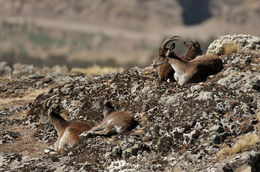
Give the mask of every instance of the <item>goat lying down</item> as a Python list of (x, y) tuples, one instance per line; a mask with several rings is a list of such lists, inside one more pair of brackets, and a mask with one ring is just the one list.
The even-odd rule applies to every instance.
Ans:
[[(200, 45), (196, 40), (195, 42), (191, 41), (191, 43), (188, 43), (184, 42), (184, 46), (187, 48), (186, 52), (184, 56), (177, 56), (181, 59), (185, 61), (189, 61), (193, 59), (197, 56), (202, 54), (203, 52), (201, 49)], [(178, 36), (174, 36), (165, 40), (161, 46), (158, 51), (158, 55), (154, 58), (153, 63), (154, 64), (158, 63), (161, 59), (165, 59), (167, 54), (169, 54), (175, 47), (175, 43), (172, 43), (172, 44), (169, 49), (166, 45), (168, 45), (167, 44), (176, 40), (178, 40), (179, 37)], [(160, 81), (165, 81), (168, 79), (173, 80), (174, 72), (173, 68), (171, 66), (168, 62), (165, 62), (165, 63), (158, 66), (157, 67), (157, 72)]]
[(205, 55), (198, 56), (193, 59), (189, 61), (186, 61), (180, 58), (173, 50), (169, 51), (168, 51), (164, 58), (161, 58), (159, 62), (154, 65), (156, 67), (166, 63), (169, 63), (175, 72), (174, 75), (174, 79), (181, 85), (187, 83), (200, 82), (206, 80), (206, 78), (210, 75), (216, 74), (222, 70), (223, 69), (223, 65), (222, 61), (218, 56), (213, 54)]
[(92, 126), (89, 122), (82, 120), (72, 120), (68, 121), (63, 118), (57, 111), (51, 108), (48, 108), (47, 113), (47, 115), (41, 114), (40, 121), (40, 123), (46, 124), (46, 123), (50, 122), (54, 127), (58, 134), (58, 138), (54, 145), (54, 148), (59, 150), (60, 151), (64, 150), (65, 146), (71, 147), (79, 141), (80, 139), (79, 135), (85, 131), (91, 130)]
[(127, 111), (116, 111), (110, 102), (106, 100), (105, 101), (101, 100), (101, 101), (97, 107), (103, 112), (103, 120), (98, 125), (94, 127), (86, 133), (83, 133), (82, 136), (85, 136), (89, 134), (104, 135), (106, 135), (114, 133), (122, 133), (124, 132), (131, 126), (133, 119), (132, 113)]

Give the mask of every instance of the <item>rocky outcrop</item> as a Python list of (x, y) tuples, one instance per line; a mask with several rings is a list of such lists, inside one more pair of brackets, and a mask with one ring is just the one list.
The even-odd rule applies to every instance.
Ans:
[[(67, 110), (71, 119), (84, 119), (96, 124), (102, 120), (102, 113), (93, 105), (102, 98), (110, 99), (112, 104), (117, 108), (133, 112), (136, 123), (129, 131), (123, 134), (106, 137), (99, 136), (93, 137), (83, 137), (78, 144), (62, 153), (58, 154), (47, 154), (35, 156), (29, 156), (22, 152), (18, 153), (6, 150), (0, 154), (0, 170), (6, 171), (33, 170), (92, 171), (104, 170), (115, 171), (230, 171), (240, 168), (249, 168), (255, 171), (259, 170), (259, 139), (252, 145), (242, 145), (243, 149), (239, 149), (219, 156), (219, 151), (227, 147), (233, 148), (245, 136), (250, 136), (260, 135), (259, 127), (260, 113), (260, 94), (257, 88), (260, 80), (258, 58), (247, 52), (240, 52), (223, 57), (224, 69), (216, 75), (210, 76), (204, 83), (197, 83), (180, 86), (175, 82), (159, 83), (156, 72), (149, 73), (139, 68), (128, 69), (116, 74), (101, 75), (91, 78), (80, 73), (72, 74), (61, 73), (59, 74), (41, 75), (41, 69), (21, 77), (15, 77), (5, 85), (0, 86), (1, 94), (7, 97), (23, 96), (23, 91), (50, 88), (22, 108), (10, 107), (0, 111), (2, 116), (0, 128), (6, 128), (14, 124), (35, 129), (34, 138), (38, 142), (48, 145), (52, 144), (57, 138), (55, 131), (51, 125), (43, 125), (38, 122), (43, 102), (48, 99), (51, 105), (60, 111)], [(12, 136), (2, 145), (14, 143), (18, 144), (22, 134), (8, 132), (3, 134), (2, 139)], [(23, 111), (27, 111), (27, 115), (23, 118), (12, 122), (11, 119)], [(20, 87), (19, 94), (10, 90)], [(251, 61), (246, 60), (250, 55)]]
[(11, 74), (12, 70), (13, 69), (9, 66), (11, 65), (7, 65), (9, 64), (5, 61), (2, 61), (0, 64), (0, 76), (3, 75)]
[(210, 53), (222, 55), (224, 52), (225, 46), (228, 44), (234, 44), (239, 46), (238, 49), (242, 52), (249, 52), (254, 50), (258, 51), (259, 54), (260, 50), (260, 38), (255, 36), (242, 34), (237, 34), (233, 35), (226, 35), (222, 36), (218, 39), (212, 42), (209, 46), (207, 52), (207, 54), (211, 54)]

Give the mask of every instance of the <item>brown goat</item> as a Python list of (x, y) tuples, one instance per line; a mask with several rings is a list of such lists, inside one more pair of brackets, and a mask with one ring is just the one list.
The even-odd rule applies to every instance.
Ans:
[[(189, 61), (193, 59), (197, 56), (202, 54), (203, 53), (198, 42), (197, 41), (195, 42), (191, 41), (191, 43), (188, 43), (184, 42), (184, 45), (187, 49), (185, 55), (178, 58), (184, 59), (182, 60), (186, 61)], [(175, 36), (173, 37), (171, 37), (164, 41), (164, 42), (160, 48), (159, 47), (159, 52), (157, 57), (155, 57), (153, 64), (155, 64), (162, 59), (165, 59), (167, 54), (170, 54), (171, 50), (172, 52), (175, 47), (175, 46), (174, 42), (170, 47), (171, 48), (166, 48), (166, 45), (170, 42), (175, 40), (179, 37)], [(160, 81), (165, 81), (168, 79), (173, 80), (174, 71), (170, 64), (169, 63), (165, 63), (157, 67), (157, 72)]]
[[(193, 59), (198, 56), (203, 54), (203, 50), (202, 52), (200, 45), (196, 40), (195, 42), (191, 41), (191, 43), (186, 43), (184, 40), (184, 46), (187, 48), (186, 53), (184, 56), (180, 57), (182, 59), (185, 61), (189, 61)], [(173, 52), (173, 49), (172, 50)]]
[(91, 129), (92, 127), (87, 121), (79, 120), (72, 120), (68, 121), (66, 120), (58, 113), (54, 109), (48, 108), (44, 105), (45, 106), (44, 109), (47, 109), (47, 115), (45, 115), (41, 114), (40, 123), (46, 124), (44, 123), (50, 122), (54, 127), (58, 134), (58, 138), (54, 145), (55, 148), (59, 150), (63, 150), (66, 146), (71, 147), (80, 140), (79, 135), (85, 131), (87, 131)]
[(103, 135), (107, 135), (113, 133), (121, 133), (125, 131), (131, 126), (133, 118), (131, 112), (123, 111), (116, 111), (109, 101), (104, 101), (102, 100), (98, 106), (98, 108), (102, 110), (104, 118), (103, 119), (99, 124), (91, 129), (91, 130), (87, 132), (91, 134)]
[(162, 64), (169, 63), (175, 72), (174, 75), (175, 80), (181, 85), (186, 84), (184, 83), (198, 82), (203, 81), (210, 75), (218, 73), (219, 71), (223, 69), (223, 65), (222, 61), (218, 56), (213, 54), (197, 56), (196, 58), (189, 61), (186, 61), (179, 57), (172, 49), (171, 51), (167, 53), (165, 60), (161, 58), (161, 62), (160, 62), (154, 65), (157, 66)]

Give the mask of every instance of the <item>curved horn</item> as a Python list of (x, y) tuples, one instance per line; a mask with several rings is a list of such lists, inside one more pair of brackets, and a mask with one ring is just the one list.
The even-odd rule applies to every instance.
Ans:
[(58, 94), (54, 95), (50, 97), (43, 101), (43, 107), (45, 108), (49, 108), (50, 107), (53, 100), (53, 98), (57, 97), (59, 95), (56, 95)]
[[(178, 40), (178, 38), (181, 36), (172, 36), (168, 38), (163, 42), (163, 43), (161, 47), (163, 51), (165, 49), (166, 45), (170, 42)], [(175, 47), (175, 43), (173, 47), (173, 45), (170, 47), (174, 49)]]

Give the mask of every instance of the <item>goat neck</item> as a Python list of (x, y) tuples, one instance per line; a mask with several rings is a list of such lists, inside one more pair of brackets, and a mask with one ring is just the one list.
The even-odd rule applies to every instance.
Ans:
[(53, 110), (51, 110), (51, 112), (49, 114), (50, 121), (57, 131), (60, 132), (66, 128), (67, 126), (68, 128), (69, 122), (67, 121), (56, 112)]
[(172, 52), (171, 52), (167, 58), (168, 63), (169, 63), (174, 70), (175, 72), (180, 73), (185, 73), (185, 71), (188, 67), (189, 66), (188, 62), (187, 62), (178, 56), (176, 53)]
[(109, 101), (104, 101), (102, 106), (103, 114), (104, 117), (113, 112), (116, 111), (115, 109)]

